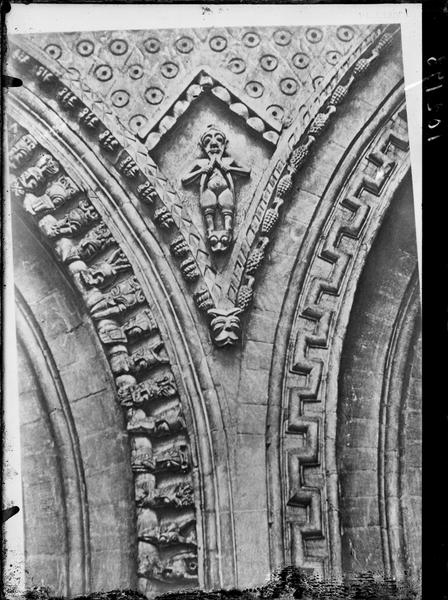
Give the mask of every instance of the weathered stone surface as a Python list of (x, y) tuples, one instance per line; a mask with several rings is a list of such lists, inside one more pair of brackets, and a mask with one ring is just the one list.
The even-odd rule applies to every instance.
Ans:
[[(24, 486), (24, 527), (29, 577), (41, 577), (61, 595), (122, 587), (140, 589), (150, 598), (173, 589), (259, 586), (284, 559), (324, 577), (368, 569), (399, 578), (406, 568), (418, 576), (421, 457), (421, 377), (415, 285), (416, 257), (406, 120), (403, 111), (402, 67), (398, 33), (387, 49), (385, 26), (243, 28), (47, 34), (12, 41), (12, 65), (24, 82), (23, 89), (11, 93), (9, 135), (14, 222), (13, 248), (20, 320), (20, 399)], [(59, 178), (68, 177), (75, 191), (61, 195)], [(386, 543), (398, 549), (394, 558), (381, 555)], [(191, 520), (188, 536), (182, 529), (183, 518)], [(401, 482), (401, 509), (397, 504), (398, 477)]]

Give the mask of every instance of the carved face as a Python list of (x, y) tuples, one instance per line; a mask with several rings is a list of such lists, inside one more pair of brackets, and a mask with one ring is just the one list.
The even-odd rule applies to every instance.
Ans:
[(213, 309), (209, 310), (209, 314), (214, 317), (211, 322), (211, 327), (213, 335), (213, 341), (218, 347), (231, 346), (235, 345), (238, 341), (241, 327), (240, 321), (238, 316), (241, 311), (238, 307), (229, 311), (221, 309)]
[(201, 145), (207, 155), (211, 158), (214, 156), (222, 156), (225, 150), (227, 144), (227, 140), (225, 136), (222, 132), (217, 129), (213, 128), (209, 128), (201, 138)]

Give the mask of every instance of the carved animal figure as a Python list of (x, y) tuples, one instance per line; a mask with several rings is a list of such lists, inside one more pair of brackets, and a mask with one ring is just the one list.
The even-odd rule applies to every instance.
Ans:
[(203, 152), (204, 156), (198, 159), (181, 180), (185, 186), (199, 179), (200, 191), (200, 205), (206, 224), (208, 241), (213, 252), (222, 252), (228, 249), (232, 240), (233, 232), (233, 222), (235, 206), (235, 195), (233, 175), (250, 176), (250, 169), (240, 166), (232, 157), (228, 156), (226, 152), (228, 141), (224, 133), (213, 125), (210, 125), (200, 139), (200, 146)]

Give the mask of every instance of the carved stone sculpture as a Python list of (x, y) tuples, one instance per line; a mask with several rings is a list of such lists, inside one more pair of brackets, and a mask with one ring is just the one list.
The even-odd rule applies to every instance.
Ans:
[(99, 215), (95, 209), (87, 199), (85, 199), (79, 202), (78, 207), (73, 209), (62, 219), (58, 220), (51, 215), (47, 215), (40, 220), (39, 225), (40, 229), (47, 237), (52, 238), (63, 236), (72, 236), (78, 233), (100, 219)]
[(120, 404), (127, 408), (135, 406), (139, 406), (146, 402), (150, 402), (161, 399), (166, 399), (174, 397), (177, 393), (177, 389), (174, 380), (173, 376), (171, 374), (155, 379), (151, 379), (134, 386), (123, 386), (119, 388), (118, 393)]
[(146, 415), (145, 411), (140, 408), (135, 409), (130, 409), (128, 412), (128, 416), (127, 431), (135, 433), (145, 433), (150, 434), (154, 432), (156, 427), (154, 418)]
[(24, 196), (26, 192), (31, 193), (41, 194), (45, 185), (49, 178), (57, 174), (61, 168), (59, 164), (49, 153), (44, 153), (39, 157), (34, 166), (30, 167), (23, 172), (18, 179), (15, 188), (15, 195)]
[(241, 166), (231, 157), (226, 154), (228, 141), (224, 133), (213, 125), (210, 125), (200, 139), (200, 146), (203, 152), (203, 156), (197, 159), (186, 175), (182, 179), (182, 184), (187, 185), (199, 179), (200, 193), (200, 206), (206, 223), (207, 235), (211, 250), (215, 252), (224, 252), (229, 248), (233, 234), (233, 222), (235, 206), (235, 195), (233, 175), (250, 176), (250, 170)]
[(150, 473), (154, 471), (155, 467), (155, 461), (151, 443), (148, 438), (142, 436), (138, 436), (134, 438), (134, 446), (131, 452), (131, 467), (134, 472), (143, 472)]
[(137, 372), (148, 369), (161, 364), (165, 364), (169, 362), (168, 356), (162, 354), (164, 347), (163, 342), (159, 341), (152, 345), (138, 350), (132, 354), (132, 358), (134, 370)]
[(145, 309), (131, 318), (123, 324), (123, 329), (129, 338), (136, 338), (143, 335), (152, 333), (158, 330), (158, 326), (151, 311), (149, 309)]
[(100, 321), (98, 325), (98, 332), (101, 342), (106, 345), (122, 344), (126, 344), (127, 340), (122, 328), (114, 321), (106, 319)]
[(145, 302), (145, 298), (142, 290), (136, 278), (133, 277), (121, 282), (112, 288), (107, 294), (93, 293), (87, 301), (92, 317), (96, 319), (107, 318), (111, 316), (117, 315), (139, 304)]
[(95, 227), (85, 235), (83, 239), (78, 243), (77, 250), (81, 259), (86, 260), (90, 259), (96, 255), (96, 254), (110, 246), (114, 241), (113, 237), (107, 226), (103, 222)]
[(188, 470), (190, 466), (188, 447), (185, 443), (179, 443), (163, 451), (159, 451), (155, 456), (155, 468), (156, 472), (168, 470), (183, 471), (183, 472)]
[(168, 507), (173, 507), (177, 508), (193, 506), (194, 504), (194, 492), (191, 483), (187, 482), (183, 482), (178, 484), (173, 484), (157, 488), (152, 498), (148, 495), (144, 502), (149, 508), (158, 509)]
[(26, 193), (24, 201), (24, 207), (27, 212), (33, 215), (37, 215), (54, 211), (76, 195), (80, 190), (72, 180), (66, 176), (60, 176), (57, 180), (53, 181), (42, 196), (35, 196), (34, 194)]
[(241, 324), (238, 316), (242, 311), (239, 307), (228, 310), (226, 309), (211, 309), (207, 313), (213, 317), (210, 324), (213, 341), (218, 347), (233, 346), (238, 342), (241, 330)]
[(197, 542), (195, 528), (194, 526), (196, 522), (195, 519), (187, 518), (180, 521), (176, 521), (164, 523), (160, 528), (158, 536), (156, 540), (159, 546), (168, 546), (178, 544), (184, 544), (196, 546)]
[[(162, 568), (159, 578), (165, 581), (180, 581), (178, 582), (196, 580), (198, 575), (198, 562), (196, 554), (191, 552), (183, 552), (176, 555), (164, 562)], [(156, 575), (157, 578), (158, 573)]]
[(36, 139), (30, 134), (25, 134), (16, 142), (12, 148), (9, 153), (9, 162), (12, 168), (16, 169), (23, 165), (31, 156), (38, 145)]
[(131, 408), (128, 412), (128, 418), (127, 431), (135, 433), (145, 433), (156, 437), (159, 436), (169, 435), (186, 429), (186, 424), (179, 406), (172, 409), (168, 409), (162, 413), (154, 416), (148, 416), (142, 408)]
[(86, 288), (98, 287), (102, 287), (108, 284), (112, 280), (116, 278), (119, 273), (130, 269), (130, 264), (123, 252), (119, 249), (116, 249), (108, 258), (93, 268), (90, 268), (85, 271), (81, 272), (81, 278)]

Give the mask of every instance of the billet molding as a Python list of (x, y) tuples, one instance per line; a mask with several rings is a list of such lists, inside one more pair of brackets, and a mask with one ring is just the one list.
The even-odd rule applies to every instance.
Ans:
[[(298, 259), (300, 284), (291, 305), (295, 312), (285, 311), (290, 333), (284, 343), (280, 342), (286, 357), (282, 365), (281, 401), (278, 405), (271, 396), (275, 392), (271, 384), (267, 449), (268, 479), (273, 490), (269, 498), (271, 521), (271, 558), (274, 565), (288, 561), (326, 576), (341, 576), (339, 537), (337, 473), (333, 443), (335, 433), (337, 376), (342, 344), (357, 282), (367, 254), (393, 196), (409, 168), (409, 147), (405, 109), (400, 90), (395, 90), (378, 113), (375, 126), (370, 124), (356, 155), (348, 156), (349, 173), (341, 167), (343, 174), (327, 193), (327, 213), (314, 217), (320, 226), (314, 231), (312, 227), (302, 251), (308, 258)], [(282, 437), (280, 448), (275, 448), (270, 440), (277, 431)], [(286, 492), (282, 495), (275, 491), (275, 484)], [(280, 352), (277, 340), (275, 348)]]
[[(152, 598), (157, 592), (156, 582), (178, 586), (199, 585), (198, 572), (196, 520), (199, 502), (195, 495), (192, 476), (193, 462), (188, 429), (177, 387), (157, 322), (127, 258), (91, 203), (95, 192), (79, 188), (60, 164), (40, 142), (20, 125), (13, 122), (10, 129), (14, 138), (10, 151), (13, 179), (11, 186), (13, 201), (22, 205), (25, 219), (32, 222), (46, 239), (56, 258), (62, 265), (78, 291), (93, 322), (113, 374), (117, 390), (117, 399), (124, 411), (131, 447), (131, 467), (134, 474), (137, 521), (139, 589)], [(172, 547), (177, 551), (172, 557), (166, 557), (164, 551)], [(167, 476), (174, 478), (171, 488), (164, 480)], [(176, 514), (175, 518), (165, 516), (168, 509)], [(159, 476), (163, 474), (163, 483), (159, 483)]]
[[(191, 295), (199, 310), (205, 313), (212, 340), (216, 339), (213, 321), (216, 325), (213, 311), (218, 310), (234, 321), (249, 308), (253, 297), (256, 276), (262, 264), (283, 203), (287, 201), (293, 185), (293, 179), (306, 160), (311, 146), (347, 94), (353, 81), (363, 74), (370, 64), (391, 42), (393, 35), (382, 27), (373, 30), (325, 85), (324, 92), (319, 95), (307, 114), (310, 125), (302, 136), (304, 115), (300, 115), (300, 125), (292, 135), (288, 130), (290, 151), (287, 160), (278, 160), (251, 221), (246, 240), (237, 250), (238, 255), (227, 293), (212, 264), (204, 237), (195, 226), (185, 207), (137, 139), (118, 122), (110, 108), (84, 84), (73, 80), (67, 81), (67, 74), (60, 72), (58, 77), (42, 63), (41, 51), (21, 40), (19, 44), (28, 50), (15, 46), (12, 56), (23, 72), (35, 80), (43, 91), (53, 98), (76, 124), (99, 145), (101, 153), (118, 172), (125, 186), (131, 189), (138, 199), (149, 206), (152, 219), (165, 239), (169, 236), (169, 247), (183, 277), (190, 287)], [(160, 123), (169, 117), (158, 136), (170, 129), (192, 100), (210, 91), (232, 106), (239, 106), (238, 98), (214, 78), (201, 70), (198, 75), (198, 82), (192, 84), (189, 97), (178, 99), (177, 114), (161, 116)], [(249, 128), (252, 112), (246, 110), (241, 113)], [(232, 336), (230, 346), (240, 341)], [(234, 330), (241, 331), (240, 323)], [(45, 64), (50, 59), (45, 56)]]

